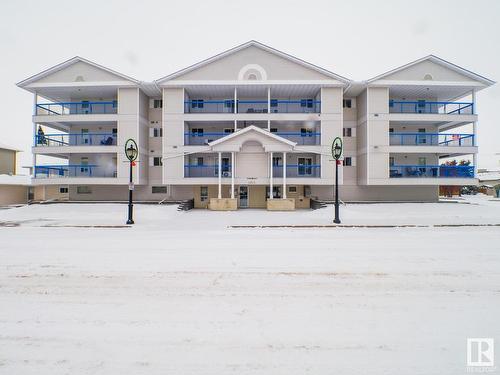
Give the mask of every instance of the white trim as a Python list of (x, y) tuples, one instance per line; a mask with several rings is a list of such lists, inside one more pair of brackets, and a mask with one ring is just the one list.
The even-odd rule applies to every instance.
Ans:
[(243, 129), (236, 131), (229, 135), (209, 143), (208, 146), (212, 147), (228, 141), (236, 137), (238, 137), (251, 131), (254, 131), (264, 135), (277, 141), (281, 142), (290, 146), (295, 147), (297, 143), (276, 135), (260, 128), (259, 128), (254, 125), (251, 125)]
[[(445, 60), (431, 54), (419, 59), (396, 68), (372, 78), (366, 81), (368, 84), (398, 72), (425, 61), (430, 61), (463, 75), (480, 82), (488, 86), (493, 85), (495, 82), (487, 78), (466, 69)], [(420, 85), (421, 84), (429, 85), (433, 81), (419, 81)]]
[(194, 86), (211, 86), (215, 85), (234, 86), (266, 86), (270, 85), (273, 86), (306, 85), (317, 85), (323, 87), (343, 87), (346, 85), (338, 81), (325, 79), (327, 80), (278, 80), (257, 81), (220, 80), (188, 80), (174, 81), (163, 84), (159, 84), (161, 88), (170, 88)]
[(270, 47), (252, 39), (251, 41), (245, 43), (208, 58), (171, 74), (154, 81), (158, 84), (168, 81), (212, 63), (246, 48), (254, 46), (298, 64), (316, 71), (327, 76), (331, 77), (344, 83), (345, 84), (349, 84), (351, 80), (315, 65), (307, 62), (296, 57)]
[[(97, 68), (118, 76), (128, 81), (136, 84), (140, 84), (140, 81), (113, 70), (81, 57), (77, 56), (72, 58), (54, 66), (32, 76), (17, 83), (16, 85), (20, 87), (24, 87), (29, 84), (66, 68), (76, 63), (81, 62), (85, 63)], [(81, 82), (74, 82), (77, 84), (81, 84)]]

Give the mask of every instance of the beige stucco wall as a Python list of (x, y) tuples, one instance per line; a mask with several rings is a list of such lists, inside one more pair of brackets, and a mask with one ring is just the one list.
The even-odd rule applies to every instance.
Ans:
[(3, 149), (0, 149), (0, 174), (16, 174), (16, 151)]
[(21, 204), (27, 203), (27, 199), (28, 187), (26, 186), (4, 185), (0, 185), (0, 206), (4, 205)]

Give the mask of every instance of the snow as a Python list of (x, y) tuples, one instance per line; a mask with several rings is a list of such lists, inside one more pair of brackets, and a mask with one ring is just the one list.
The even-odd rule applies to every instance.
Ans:
[[(175, 206), (135, 205), (134, 227), (88, 228), (84, 225), (123, 226), (127, 208), (124, 204), (55, 204), (31, 206), (0, 211), (0, 374), (385, 374), (459, 374), (465, 371), (467, 337), (500, 337), (500, 227), (397, 228), (235, 229), (227, 226), (238, 224), (330, 224), (332, 219), (332, 208), (286, 213), (246, 210), (228, 213), (203, 211), (177, 212)], [(343, 224), (500, 224), (500, 201), (483, 196), (467, 197), (462, 203), (349, 205), (341, 208)], [(2, 223), (19, 226), (1, 228)]]

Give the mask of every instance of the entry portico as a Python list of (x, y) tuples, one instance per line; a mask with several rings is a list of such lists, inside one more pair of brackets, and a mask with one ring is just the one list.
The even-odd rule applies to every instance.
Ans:
[[(209, 208), (215, 209), (220, 206), (218, 200), (235, 200), (235, 185), (246, 186), (251, 180), (252, 184), (269, 186), (269, 200), (275, 199), (273, 192), (275, 183), (275, 175), (277, 171), (282, 180), (282, 194), (281, 199), (286, 200), (286, 163), (287, 153), (294, 153), (296, 143), (286, 139), (254, 125), (251, 125), (243, 129), (237, 131), (230, 135), (212, 142), (208, 144), (209, 152), (217, 155), (218, 196), (216, 200), (211, 199)], [(222, 198), (223, 165), (222, 156), (230, 154), (231, 163), (230, 168), (231, 187), (230, 192), (230, 198)], [(280, 159), (282, 163), (277, 164)], [(226, 164), (225, 169), (229, 169)]]

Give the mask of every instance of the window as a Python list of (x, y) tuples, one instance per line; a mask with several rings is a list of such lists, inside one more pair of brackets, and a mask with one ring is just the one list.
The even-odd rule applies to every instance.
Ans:
[(59, 187), (59, 193), (62, 194), (67, 194), (68, 192), (68, 187)]
[(91, 139), (89, 134), (89, 129), (87, 129), (83, 128), (82, 130), (81, 128), (81, 137), (80, 144), (89, 144), (91, 143)]
[(392, 133), (394, 133), (394, 128), (389, 128), (389, 132)]
[(92, 194), (92, 191), (90, 187), (88, 186), (77, 186), (77, 194)]
[(306, 175), (312, 175), (312, 158), (298, 158), (298, 174), (299, 176)]
[(282, 157), (280, 156), (273, 156), (273, 166), (281, 166), (283, 165), (282, 161)]
[[(421, 144), (426, 144), (427, 142), (427, 136), (425, 135), (418, 135), (418, 143)], [(424, 128), (419, 128), (418, 131), (418, 133), (426, 133), (426, 129)]]
[(165, 186), (152, 186), (152, 193), (155, 194), (167, 194), (167, 187)]
[(389, 157), (389, 166), (393, 166), (395, 165), (395, 161), (394, 157)]
[[(281, 186), (273, 186), (273, 198), (278, 199), (282, 198), (281, 197)], [(269, 198), (269, 193), (270, 191), (269, 186), (266, 186), (266, 198)]]
[(278, 129), (276, 128), (270, 128), (270, 132), (275, 133), (279, 132), (278, 131)]
[(301, 137), (312, 136), (313, 131), (312, 129), (302, 128), (301, 127), (300, 134), (301, 132)]
[(343, 161), (343, 166), (352, 166), (352, 158), (350, 157), (345, 157)]
[(153, 108), (162, 108), (162, 99), (154, 99), (153, 104)]
[(89, 101), (82, 101), (81, 104), (82, 109), (87, 109), (91, 106), (90, 105)]
[(343, 99), (343, 108), (352, 108), (352, 99)]
[(234, 128), (224, 128), (223, 131), (226, 135), (227, 134), (234, 133)]
[(204, 165), (204, 161), (203, 157), (197, 157), (197, 164), (195, 165), (202, 166)]
[(300, 105), (301, 107), (312, 108), (313, 106), (313, 99), (301, 99), (300, 101)]
[(153, 127), (152, 132), (153, 137), (162, 137), (162, 128), (154, 128)]
[(117, 134), (117, 128), (113, 128), (112, 131), (113, 136), (116, 136)]
[(297, 187), (295, 186), (289, 186), (288, 188), (288, 192), (291, 193), (296, 193), (297, 191)]
[(352, 128), (343, 128), (343, 136), (346, 137), (351, 137), (352, 135)]
[(207, 201), (208, 199), (208, 187), (206, 186), (201, 186), (200, 189), (200, 198), (201, 202)]
[(191, 136), (196, 137), (194, 136), (203, 137), (204, 133), (204, 129), (202, 128), (192, 128), (191, 131)]
[(304, 197), (310, 197), (311, 195), (311, 187), (308, 185), (304, 185)]
[(278, 105), (278, 100), (276, 99), (271, 99), (270, 102), (270, 106), (273, 107), (277, 107)]
[(204, 100), (200, 99), (196, 100), (192, 100), (191, 103), (191, 107), (194, 108), (198, 108), (202, 109), (204, 106)]
[(89, 172), (88, 163), (88, 157), (81, 157), (81, 161), (80, 162), (81, 166), (80, 168), (80, 172), (85, 174)]
[(153, 157), (153, 166), (162, 166), (162, 157)]

